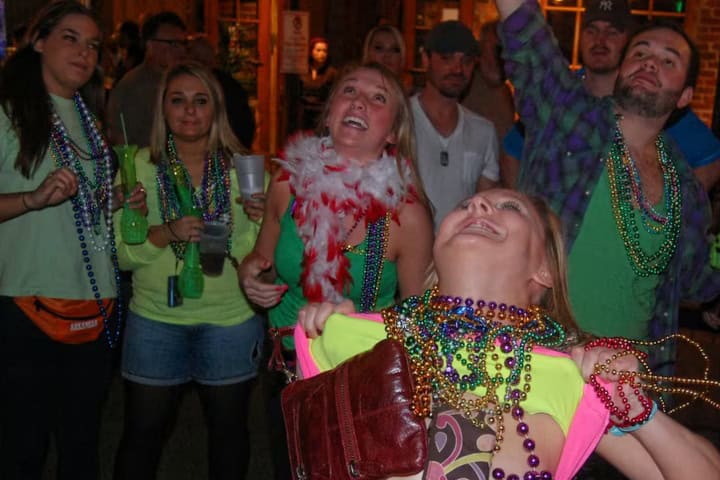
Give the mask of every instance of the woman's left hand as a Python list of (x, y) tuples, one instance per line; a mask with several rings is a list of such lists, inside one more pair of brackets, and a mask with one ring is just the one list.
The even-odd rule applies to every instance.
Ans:
[(300, 310), (298, 314), (298, 322), (301, 326), (309, 338), (315, 338), (320, 335), (329, 316), (334, 313), (348, 314), (356, 312), (352, 300), (347, 299), (339, 303), (326, 302), (318, 303), (309, 303)]
[[(586, 382), (591, 374), (595, 373), (595, 369), (596, 365), (604, 365), (615, 355), (621, 353), (621, 351), (602, 346), (598, 346), (585, 350), (583, 344), (572, 348), (570, 354), (581, 372), (583, 378)], [(632, 355), (621, 355), (610, 362), (606, 369), (602, 369), (599, 373), (599, 377), (609, 382), (617, 382), (618, 376), (611, 371), (622, 371), (633, 372), (638, 371), (639, 363), (637, 359)]]
[(251, 220), (257, 222), (261, 220), (263, 216), (265, 208), (265, 202), (266, 198), (264, 193), (255, 193), (249, 198), (239, 197), (235, 200), (239, 203), (242, 204), (245, 212), (250, 219)]
[(113, 198), (113, 211), (114, 211), (122, 207), (125, 201), (127, 201), (130, 208), (140, 211), (143, 215), (147, 215), (148, 210), (146, 200), (147, 195), (144, 187), (141, 182), (137, 182), (131, 193), (127, 197), (123, 194), (122, 185), (118, 185), (114, 187), (112, 192)]
[[(627, 375), (623, 382), (619, 383), (621, 372), (631, 373), (639, 371), (640, 363), (636, 357), (621, 350), (617, 350), (603, 346), (596, 346), (586, 350), (584, 346), (575, 346), (571, 351), (571, 356), (581, 370), (583, 378), (587, 381), (592, 374), (596, 373), (600, 381), (600, 385), (609, 393), (613, 404), (619, 408), (625, 408), (625, 404), (631, 408), (623, 414), (629, 417), (634, 417), (642, 411), (643, 407), (639, 400), (639, 395), (645, 396), (641, 386), (641, 381), (636, 378), (631, 381)], [(624, 420), (617, 415), (612, 415), (613, 422), (619, 422)]]

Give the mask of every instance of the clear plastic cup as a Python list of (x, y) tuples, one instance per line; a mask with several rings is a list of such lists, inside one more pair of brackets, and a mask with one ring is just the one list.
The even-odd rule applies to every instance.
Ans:
[(262, 193), (264, 189), (265, 164), (263, 155), (248, 155), (234, 154), (232, 160), (236, 173), (240, 191), (243, 198), (249, 199), (254, 193)]
[(227, 254), (227, 243), (230, 230), (228, 225), (223, 222), (205, 222), (203, 231), (199, 243), (200, 263), (204, 274), (208, 276), (218, 276), (222, 274), (225, 261)]

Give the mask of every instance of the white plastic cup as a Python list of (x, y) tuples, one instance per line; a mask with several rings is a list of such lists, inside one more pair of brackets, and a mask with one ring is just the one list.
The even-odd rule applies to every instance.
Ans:
[(262, 193), (264, 189), (265, 164), (263, 155), (248, 155), (234, 154), (232, 160), (236, 173), (240, 191), (243, 198), (250, 199), (253, 194), (258, 193)]

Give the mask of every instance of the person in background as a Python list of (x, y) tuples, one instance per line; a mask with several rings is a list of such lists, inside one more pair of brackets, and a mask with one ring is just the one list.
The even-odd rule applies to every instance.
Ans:
[(302, 87), (302, 96), (301, 100), (302, 108), (299, 129), (315, 129), (321, 112), (336, 78), (338, 71), (331, 63), (329, 56), (329, 43), (325, 38), (317, 37), (310, 40), (310, 53), (308, 61), (308, 72), (300, 76)]
[[(114, 194), (112, 155), (96, 120), (79, 91), (95, 72), (101, 40), (100, 26), (92, 11), (74, 0), (61, 0), (47, 4), (35, 16), (24, 43), (3, 67), (0, 77), (0, 242), (4, 247), (0, 255), (0, 476), (5, 480), (41, 480), (52, 436), (58, 461), (55, 469), (58, 480), (95, 480), (99, 478), (98, 439), (102, 408), (112, 371), (112, 348), (117, 344), (120, 328), (119, 269), (115, 252), (117, 244), (113, 234), (112, 212), (123, 200)], [(127, 200), (132, 208), (144, 209), (145, 193), (140, 183)]]
[(496, 185), (499, 179), (497, 136), (491, 122), (467, 110), (459, 102), (470, 83), (476, 58), (479, 52), (478, 44), (469, 28), (457, 21), (445, 21), (436, 25), (426, 36), (423, 54), (423, 63), (426, 69), (426, 82), (424, 88), (410, 100), (415, 125), (417, 160), (419, 173), (433, 210), (434, 225), (436, 229), (442, 219), (460, 201), (473, 193)]
[[(183, 63), (171, 67), (161, 82), (156, 101), (150, 148), (139, 151), (136, 161), (138, 179), (148, 185), (148, 210), (149, 236), (143, 244), (135, 245), (119, 242), (118, 253), (121, 267), (132, 271), (133, 290), (122, 352), (122, 375), (125, 381), (125, 404), (124, 427), (115, 462), (115, 480), (154, 479), (167, 436), (172, 429), (184, 387), (194, 381), (203, 408), (208, 429), (208, 478), (213, 480), (245, 478), (249, 463), (248, 406), (264, 338), (263, 318), (254, 312), (238, 285), (237, 258), (243, 258), (252, 248), (258, 232), (262, 208), (245, 207), (234, 199), (239, 196), (238, 180), (229, 167), (232, 154), (246, 151), (229, 128), (222, 91), (210, 70), (199, 64)], [(188, 242), (199, 242), (206, 222), (218, 223), (230, 230), (226, 251), (217, 270), (204, 276), (204, 288), (199, 299), (184, 298), (181, 304), (168, 304), (169, 281), (183, 266), (184, 253)], [(172, 181), (174, 168), (183, 172), (201, 218), (183, 214)], [(119, 212), (115, 219), (118, 226), (121, 216)]]
[(154, 116), (154, 107), (161, 78), (165, 70), (184, 58), (186, 42), (186, 25), (175, 12), (164, 11), (150, 16), (142, 23), (141, 32), (145, 55), (142, 63), (127, 73), (115, 86), (109, 96), (106, 121), (108, 138), (113, 145), (128, 143), (144, 147), (150, 144), (150, 129)]
[[(662, 131), (673, 110), (689, 105), (699, 70), (699, 53), (685, 32), (672, 23), (650, 22), (634, 32), (625, 51), (612, 95), (600, 98), (593, 95), (569, 68), (535, 0), (498, 0), (506, 71), (515, 88), (515, 99), (525, 127), (526, 140), (518, 187), (545, 197), (564, 223), (569, 255), (570, 298), (580, 326), (590, 334), (654, 340), (678, 331), (678, 309), (680, 301), (708, 302), (720, 293), (720, 273), (709, 266), (709, 207), (706, 194), (672, 141)], [(654, 351), (649, 364), (663, 374), (671, 374), (676, 357), (673, 343)]]
[[(579, 46), (583, 67), (577, 74), (588, 92), (597, 97), (605, 97), (613, 93), (624, 49), (635, 24), (634, 23), (627, 0), (618, 0), (608, 3), (598, 0), (590, 0), (587, 5), (583, 20)], [(697, 116), (688, 105), (687, 106), (672, 113), (664, 128), (668, 136), (675, 142), (704, 188), (708, 193), (720, 178), (720, 140), (713, 133)], [(508, 179), (508, 186), (514, 186), (519, 171), (524, 144), (523, 128), (518, 124), (509, 131), (502, 143), (505, 153), (501, 167), (503, 177)]]
[[(465, 108), (491, 121), (495, 128), (499, 146), (516, 119), (511, 88), (506, 80), (501, 55), (501, 48), (497, 32), (498, 21), (484, 23), (480, 30), (479, 49), (480, 53), (477, 59), (471, 83), (461, 102)], [(502, 173), (501, 168), (501, 180), (505, 183)]]
[(248, 150), (252, 147), (255, 134), (255, 116), (249, 105), (248, 94), (239, 82), (230, 74), (220, 68), (215, 50), (208, 40), (206, 36), (195, 35), (189, 39), (187, 54), (189, 59), (200, 63), (211, 69), (216, 79), (222, 87), (225, 100), (227, 114), (230, 125), (235, 135)]
[(116, 50), (114, 59), (113, 86), (129, 71), (142, 63), (144, 54), (139, 26), (135, 21), (127, 20), (120, 23), (112, 38), (115, 44)]
[[(316, 136), (299, 135), (286, 146), (281, 167), (270, 183), (262, 226), (254, 248), (241, 264), (241, 285), (251, 302), (268, 309), (270, 327), (290, 329), (297, 321), (302, 307), (309, 303), (325, 302), (340, 303), (350, 300), (358, 311), (370, 311), (393, 304), (397, 292), (403, 296), (420, 292), (425, 271), (429, 265), (432, 225), (413, 163), (414, 155), (412, 116), (402, 87), (395, 75), (377, 62), (347, 69), (334, 87), (322, 117), (323, 132)], [(270, 409), (277, 479), (290, 478), (279, 396), (276, 391)], [(286, 359), (292, 360), (295, 351), (290, 338), (282, 343)], [(266, 277), (267, 273), (276, 275), (273, 282)]]
[(400, 31), (391, 25), (383, 24), (372, 28), (367, 34), (364, 42), (362, 59), (362, 63), (375, 62), (382, 64), (402, 80), (406, 61), (406, 50), (404, 40)]

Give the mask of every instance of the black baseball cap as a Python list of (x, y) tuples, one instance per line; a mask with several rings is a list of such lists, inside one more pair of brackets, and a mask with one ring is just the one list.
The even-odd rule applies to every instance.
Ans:
[(425, 39), (424, 48), (427, 53), (433, 52), (440, 53), (452, 53), (459, 52), (474, 56), (479, 55), (479, 48), (478, 43), (471, 30), (461, 22), (454, 20), (449, 20), (437, 24), (429, 31)]

